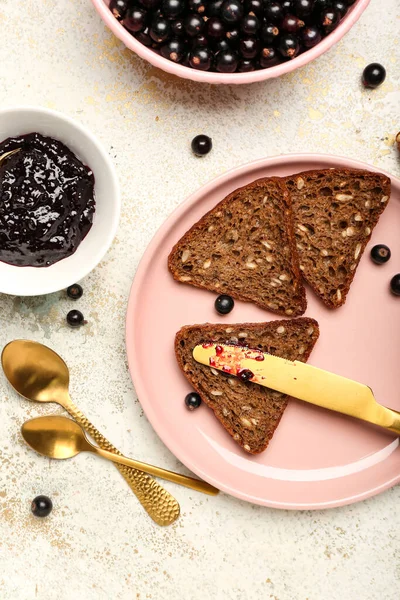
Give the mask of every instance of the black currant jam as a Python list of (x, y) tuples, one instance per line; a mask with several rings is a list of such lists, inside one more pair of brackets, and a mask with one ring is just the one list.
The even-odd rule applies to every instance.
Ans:
[(73, 254), (76, 250), (91, 228), (95, 211), (94, 176), (91, 170), (81, 162), (67, 146), (56, 140), (37, 133), (31, 133), (26, 135), (7, 139), (0, 143), (0, 156), (11, 150), (20, 148), (19, 152), (6, 159), (0, 167), (0, 261), (16, 266), (47, 267)]

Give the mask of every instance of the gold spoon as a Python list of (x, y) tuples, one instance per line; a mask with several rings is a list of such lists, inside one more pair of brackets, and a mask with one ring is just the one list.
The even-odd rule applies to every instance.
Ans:
[(1, 156), (0, 154), (0, 167), (2, 166), (3, 162), (16, 153), (20, 151), (20, 147), (16, 149), (12, 150), (2, 154)]
[(115, 463), (121, 464), (138, 469), (147, 473), (211, 495), (216, 495), (218, 490), (205, 482), (145, 463), (116, 454), (100, 448), (90, 443), (81, 427), (74, 421), (62, 416), (43, 416), (26, 421), (21, 428), (22, 435), (26, 443), (35, 451), (50, 458), (59, 459), (66, 459), (71, 458), (82, 452), (91, 452)]
[[(69, 371), (67, 365), (59, 355), (49, 348), (39, 343), (27, 340), (16, 340), (7, 344), (3, 350), (1, 359), (4, 372), (9, 382), (16, 391), (27, 400), (58, 403), (84, 428), (100, 447), (117, 454), (120, 453), (94, 426), (73, 403), (69, 395)], [(120, 472), (147, 512), (156, 523), (163, 526), (171, 524), (177, 519), (180, 513), (180, 508), (178, 502), (167, 490), (151, 477), (141, 471), (121, 465), (116, 465)]]

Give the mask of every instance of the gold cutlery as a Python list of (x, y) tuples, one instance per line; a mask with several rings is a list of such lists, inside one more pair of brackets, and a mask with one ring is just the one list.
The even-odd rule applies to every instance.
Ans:
[(366, 421), (384, 428), (400, 436), (400, 413), (383, 406), (376, 401), (372, 389), (367, 385), (298, 361), (291, 361), (254, 349), (232, 345), (208, 343), (194, 347), (193, 357), (199, 363), (238, 377), (244, 380), (264, 386), (312, 404)]
[(66, 459), (71, 458), (82, 452), (91, 452), (115, 463), (124, 465), (138, 469), (147, 473), (210, 495), (216, 495), (218, 490), (205, 482), (158, 467), (119, 455), (97, 447), (90, 443), (81, 427), (74, 421), (62, 416), (42, 416), (27, 421), (22, 425), (21, 432), (26, 443), (35, 451), (50, 458), (59, 459)]
[(0, 167), (2, 166), (3, 162), (4, 162), (9, 158), (16, 153), (20, 151), (20, 148), (18, 148), (4, 153), (1, 155), (0, 156)]
[[(67, 365), (59, 355), (49, 348), (39, 343), (27, 340), (16, 340), (6, 345), (2, 353), (2, 367), (9, 382), (16, 391), (27, 400), (42, 402), (51, 402), (59, 404), (78, 422), (100, 447), (115, 454), (120, 454), (118, 450), (107, 440), (83, 414), (72, 401), (69, 395), (69, 371)], [(151, 477), (143, 472), (120, 464), (116, 466), (149, 515), (157, 524), (165, 526), (174, 523), (180, 514), (180, 508), (178, 502), (170, 493)]]

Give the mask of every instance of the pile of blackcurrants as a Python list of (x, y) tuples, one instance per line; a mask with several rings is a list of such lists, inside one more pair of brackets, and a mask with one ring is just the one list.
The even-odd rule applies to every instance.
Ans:
[(335, 29), (355, 0), (215, 0), (111, 0), (109, 7), (113, 14), (138, 41), (171, 61), (199, 70), (225, 73), (244, 72), (267, 68), (293, 58), (317, 44), (326, 36)]

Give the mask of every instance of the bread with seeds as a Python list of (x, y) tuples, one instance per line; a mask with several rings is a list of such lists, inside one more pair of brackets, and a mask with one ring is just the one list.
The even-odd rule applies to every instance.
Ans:
[(277, 427), (288, 403), (288, 396), (281, 393), (250, 382), (243, 382), (239, 379), (196, 362), (193, 357), (192, 353), (195, 346), (206, 342), (233, 343), (241, 342), (252, 348), (288, 359), (306, 362), (319, 336), (319, 327), (315, 320), (303, 317), (289, 320), (280, 320), (266, 323), (220, 324), (190, 325), (183, 327), (175, 336), (175, 352), (178, 363), (189, 383), (199, 394), (206, 405), (210, 407), (221, 424), (239, 445), (249, 454), (257, 454), (265, 450)]
[(306, 308), (305, 291), (300, 274), (294, 236), (290, 196), (284, 183), (280, 178), (272, 177), (258, 180), (234, 191), (199, 220), (177, 243), (170, 253), (168, 265), (173, 276), (177, 281), (213, 291), (219, 294), (226, 293), (237, 299), (253, 303), (263, 308), (285, 316), (298, 316), (304, 313)]
[(359, 263), (376, 225), (389, 200), (391, 184), (389, 178), (385, 175), (364, 170), (342, 169), (311, 170), (284, 178), (284, 180), (291, 195), (296, 243), (302, 275), (315, 292), (329, 308), (337, 308), (344, 304)]

